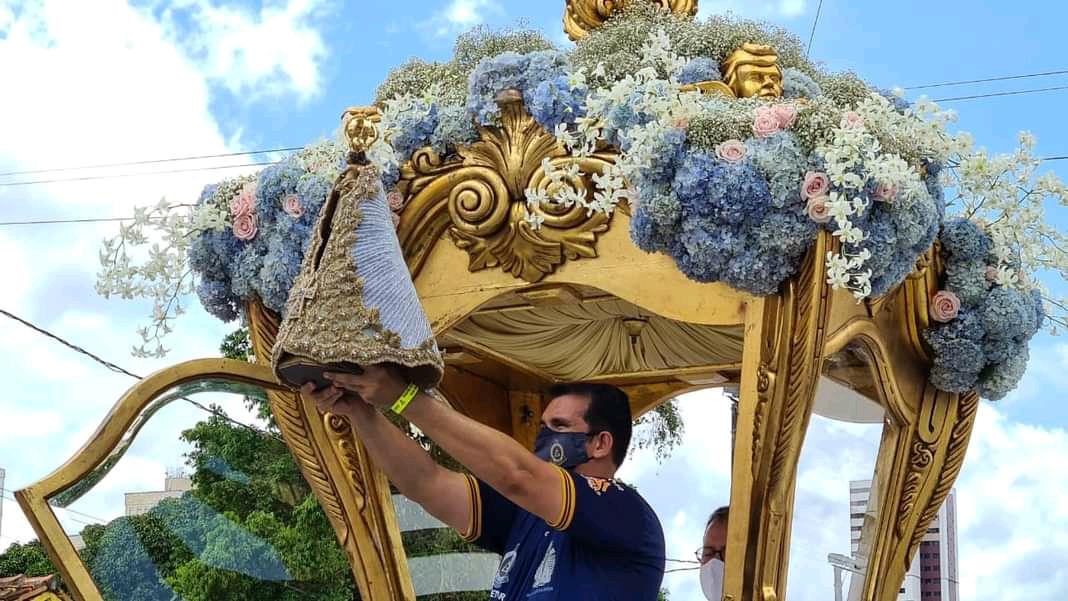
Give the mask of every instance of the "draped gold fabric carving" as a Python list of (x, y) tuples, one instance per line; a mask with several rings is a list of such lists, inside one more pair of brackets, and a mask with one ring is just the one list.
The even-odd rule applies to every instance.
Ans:
[[(740, 363), (742, 347), (742, 328), (693, 325), (643, 313), (638, 307), (624, 301), (613, 299), (597, 302), (475, 314), (448, 333), (450, 339), (464, 346), (481, 346), (550, 375), (561, 381), (578, 381), (602, 375), (674, 369), (699, 366)], [(624, 319), (646, 318), (647, 324), (635, 341), (630, 338)]]

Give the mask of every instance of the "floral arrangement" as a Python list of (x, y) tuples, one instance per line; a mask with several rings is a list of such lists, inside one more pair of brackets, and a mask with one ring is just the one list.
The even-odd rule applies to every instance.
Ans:
[(940, 237), (942, 254), (946, 265), (945, 286), (931, 301), (931, 320), (936, 324), (925, 332), (925, 338), (935, 353), (931, 380), (938, 388), (952, 392), (963, 392), (977, 388), (985, 398), (1000, 399), (1017, 386), (1027, 367), (1029, 341), (1042, 327), (1045, 320), (1044, 302), (1040, 290), (1026, 286), (1019, 276), (1021, 264), (1018, 256), (1010, 256), (1004, 261), (995, 254), (993, 241), (979, 224), (965, 219), (954, 219), (945, 223)]
[[(610, 214), (625, 203), (631, 213), (632, 240), (643, 250), (668, 254), (688, 277), (700, 282), (721, 282), (756, 295), (774, 294), (793, 275), (822, 228), (841, 242), (826, 258), (829, 285), (850, 291), (859, 301), (889, 293), (915, 268), (917, 260), (939, 239), (947, 267), (945, 290), (932, 300), (934, 324), (925, 336), (934, 353), (933, 384), (949, 392), (979, 388), (988, 398), (1000, 398), (1015, 386), (1027, 361), (1027, 341), (1046, 324), (1063, 325), (1067, 308), (1028, 276), (1044, 268), (1068, 275), (1068, 239), (1046, 223), (1043, 205), (1050, 198), (1067, 205), (1068, 189), (1051, 174), (1038, 175), (1031, 137), (1023, 135), (1019, 152), (1001, 158), (974, 151), (969, 135), (948, 130), (956, 117), (928, 101), (906, 102), (901, 94), (876, 90), (852, 74), (826, 74), (807, 60), (802, 43), (786, 31), (753, 22), (721, 17), (700, 21), (678, 16), (647, 2), (633, 2), (565, 53), (538, 33), (525, 29), (495, 33), (480, 28), (461, 37), (448, 63), (409, 62), (392, 72), (377, 93), (382, 135), (367, 154), (380, 171), (391, 209), (400, 212), (406, 200), (396, 188), (401, 166), (425, 146), (447, 159), (500, 121), (499, 95), (520, 94), (529, 113), (575, 160), (568, 164), (542, 163), (547, 176), (561, 183), (582, 176), (579, 158), (611, 148), (618, 158), (601, 173), (588, 174), (596, 187), (588, 197), (567, 185), (526, 192), (527, 220), (535, 229), (541, 226), (538, 205), (554, 204)], [(281, 312), (318, 212), (341, 165), (343, 152), (334, 144), (320, 142), (251, 177), (235, 178), (207, 188), (195, 206), (164, 204), (138, 213), (138, 219), (105, 244), (102, 292), (156, 298), (154, 329), (141, 331), (147, 345), (166, 333), (185, 293), (195, 289), (207, 310), (222, 319), (236, 319), (242, 301), (255, 297)], [(705, 94), (686, 85), (720, 81), (723, 60), (747, 41), (774, 47), (783, 74), (781, 99), (733, 98)], [(136, 266), (125, 249), (147, 243), (144, 228), (161, 229), (166, 246), (150, 251), (147, 263)]]

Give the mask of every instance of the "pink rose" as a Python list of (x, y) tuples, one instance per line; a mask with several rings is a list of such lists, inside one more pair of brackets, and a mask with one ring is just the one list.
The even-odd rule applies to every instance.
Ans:
[(991, 266), (987, 266), (984, 273), (985, 278), (987, 282), (992, 283), (996, 282), (998, 277), (998, 268)]
[(939, 322), (945, 323), (955, 319), (958, 315), (961, 303), (956, 294), (946, 290), (941, 290), (933, 298), (931, 302), (930, 313), (931, 318)]
[(255, 182), (250, 182), (244, 186), (238, 194), (231, 199), (229, 204), (232, 216), (234, 217), (251, 215), (254, 211), (256, 206), (256, 186)]
[(733, 139), (719, 144), (716, 148), (716, 155), (721, 159), (730, 163), (737, 163), (744, 159), (747, 153), (747, 149), (744, 143), (739, 140)]
[(860, 129), (864, 127), (864, 120), (861, 115), (854, 111), (846, 111), (843, 115), (840, 126), (846, 129)]
[(756, 109), (753, 126), (753, 131), (756, 136), (762, 138), (772, 135), (780, 130), (779, 120), (772, 107), (763, 106)]
[(815, 197), (826, 195), (830, 187), (829, 177), (824, 172), (813, 172), (811, 171), (806, 173), (803, 184), (801, 193), (802, 199), (809, 199)]
[(305, 213), (299, 197), (297, 194), (288, 194), (283, 200), (283, 210), (290, 216), (294, 218), (299, 218)]
[(404, 197), (399, 191), (393, 190), (387, 194), (386, 199), (391, 210), (396, 212), (402, 210), (404, 206)]
[(817, 223), (828, 223), (831, 219), (830, 211), (828, 203), (829, 199), (826, 195), (809, 197), (806, 206), (806, 211), (810, 219)]
[(689, 126), (689, 122), (690, 122), (689, 118), (684, 117), (680, 117), (676, 119), (674, 124), (676, 129), (685, 129)]
[(892, 202), (897, 194), (897, 186), (889, 183), (880, 183), (875, 187), (874, 195), (877, 200), (884, 202)]
[(237, 239), (245, 241), (252, 240), (257, 234), (257, 227), (255, 215), (245, 214), (237, 216), (234, 220), (233, 227), (234, 235)]
[(786, 103), (784, 104), (779, 104), (772, 107), (772, 111), (776, 118), (777, 118), (780, 129), (786, 129), (792, 126), (796, 120), (798, 111), (795, 105), (791, 103)]

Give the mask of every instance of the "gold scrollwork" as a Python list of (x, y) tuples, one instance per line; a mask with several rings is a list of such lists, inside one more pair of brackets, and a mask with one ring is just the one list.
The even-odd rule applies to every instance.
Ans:
[[(624, 7), (626, 0), (567, 0), (563, 19), (565, 32), (572, 41), (577, 41), (586, 36), (591, 31), (599, 27), (615, 13)], [(693, 16), (698, 12), (698, 0), (651, 0), (656, 4), (678, 14)]]
[[(500, 127), (480, 127), (480, 140), (458, 150), (458, 158), (448, 161), (429, 149), (419, 150), (403, 168), (397, 188), (408, 200), (397, 232), (413, 277), (418, 274), (435, 240), (445, 233), (468, 254), (470, 272), (496, 267), (531, 283), (540, 281), (565, 261), (596, 257), (596, 237), (607, 230), (612, 216), (602, 213), (588, 214), (583, 206), (548, 202), (535, 207), (526, 202), (526, 190), (540, 190), (552, 197), (565, 185), (578, 194), (586, 196), (593, 187), (589, 177), (598, 174), (613, 161), (613, 155), (602, 151), (585, 158), (573, 158), (526, 111), (519, 95), (505, 93), (499, 99), (502, 111)], [(545, 173), (543, 162), (546, 158), (557, 171), (576, 163), (583, 176), (554, 181)]]

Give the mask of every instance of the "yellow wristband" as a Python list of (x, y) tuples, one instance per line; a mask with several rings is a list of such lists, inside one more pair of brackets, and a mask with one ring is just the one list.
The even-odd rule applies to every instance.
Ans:
[(405, 390), (395, 403), (392, 405), (391, 410), (395, 413), (399, 415), (403, 413), (411, 402), (419, 394), (419, 388), (414, 384), (409, 384)]

